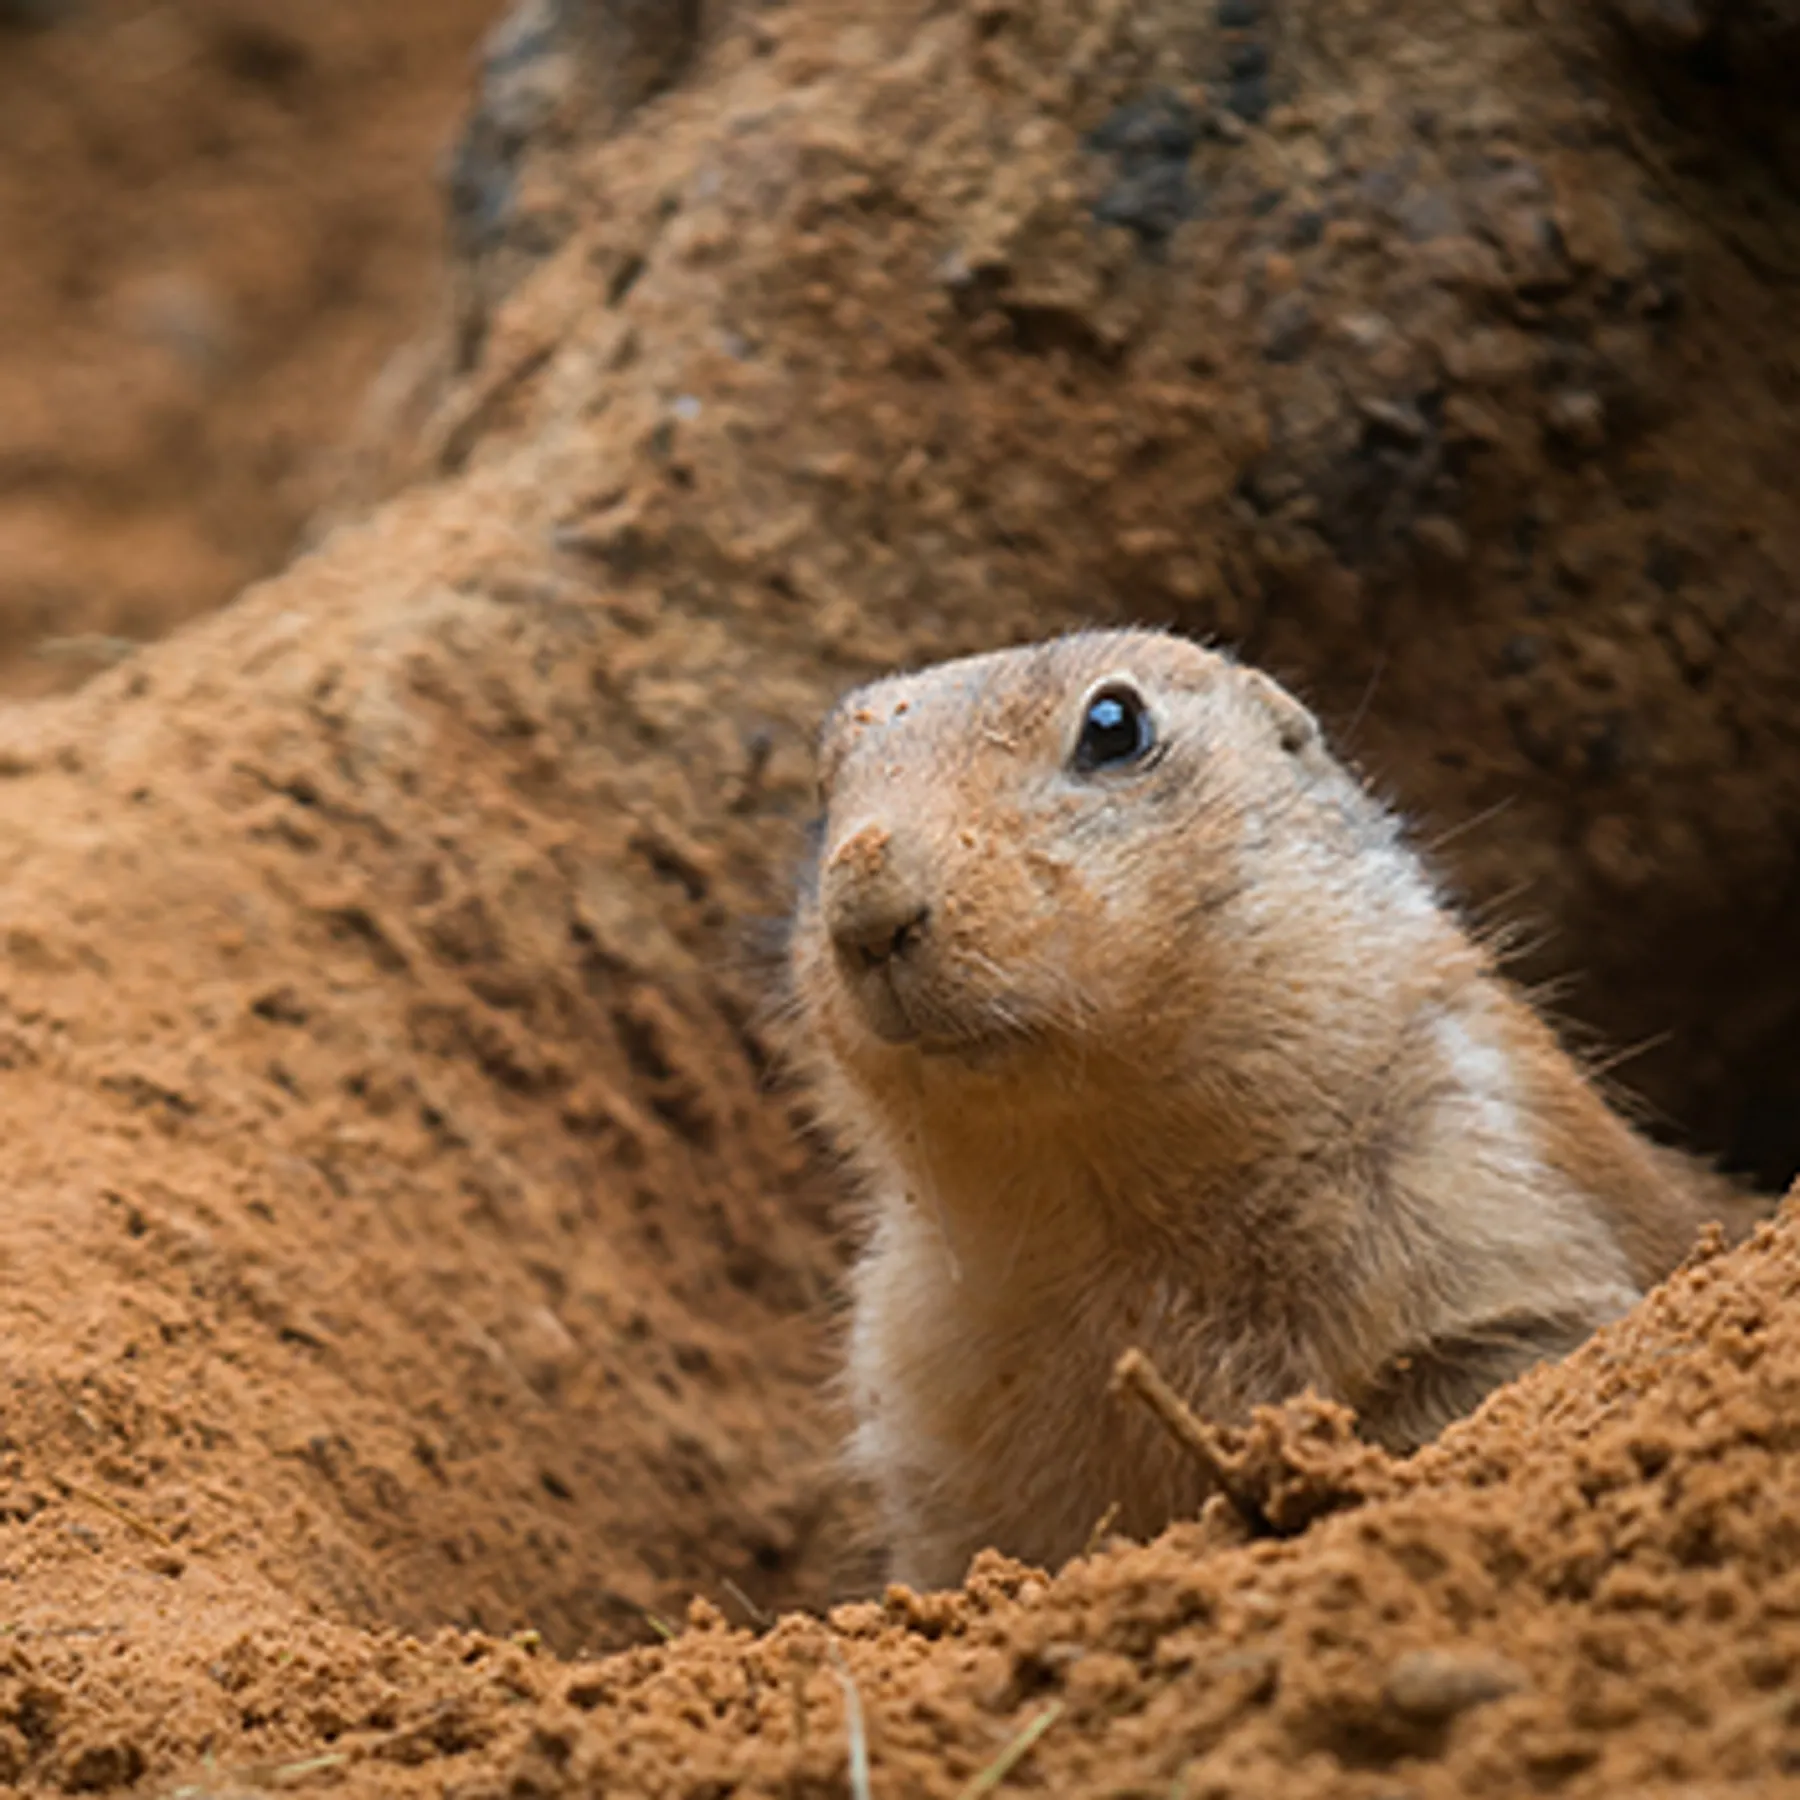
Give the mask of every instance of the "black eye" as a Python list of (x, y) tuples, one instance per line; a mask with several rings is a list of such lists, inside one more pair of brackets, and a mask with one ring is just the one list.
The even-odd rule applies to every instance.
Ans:
[(1142, 699), (1131, 687), (1119, 683), (1103, 689), (1088, 700), (1074, 754), (1074, 766), (1082, 774), (1136, 763), (1148, 753), (1155, 743), (1154, 724)]

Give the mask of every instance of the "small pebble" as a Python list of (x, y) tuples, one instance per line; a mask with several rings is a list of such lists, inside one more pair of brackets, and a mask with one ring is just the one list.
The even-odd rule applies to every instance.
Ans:
[(1415, 544), (1428, 560), (1444, 567), (1461, 567), (1469, 561), (1470, 547), (1466, 533), (1451, 519), (1437, 514), (1418, 519), (1413, 523), (1411, 535)]
[(1313, 333), (1313, 317), (1311, 308), (1304, 295), (1296, 292), (1285, 294), (1271, 302), (1262, 315), (1261, 328), (1262, 352), (1266, 359), (1275, 362), (1293, 361), (1299, 357)]
[(1592, 451), (1603, 447), (1606, 440), (1605, 406), (1601, 398), (1590, 390), (1562, 390), (1550, 397), (1544, 412), (1545, 424), (1552, 435), (1575, 448)]
[(1528, 674), (1540, 666), (1544, 658), (1545, 642), (1541, 636), (1528, 633), (1519, 633), (1508, 639), (1501, 652), (1502, 667), (1508, 674)]
[(1654, 859), (1644, 850), (1630, 821), (1618, 815), (1605, 815), (1594, 820), (1584, 835), (1582, 847), (1588, 867), (1614, 893), (1629, 894), (1643, 891), (1656, 876)]
[(1359, 410), (1374, 434), (1386, 437), (1408, 446), (1416, 446), (1424, 442), (1428, 434), (1428, 426), (1423, 416), (1414, 406), (1378, 398), (1365, 398), (1358, 403)]
[(1422, 1650), (1402, 1655), (1391, 1666), (1383, 1686), (1383, 1697), (1390, 1709), (1408, 1719), (1421, 1723), (1440, 1724), (1466, 1711), (1517, 1692), (1528, 1685), (1523, 1671), (1507, 1659), (1482, 1652)]
[(1235, 79), (1261, 78), (1267, 75), (1269, 64), (1268, 52), (1265, 44), (1252, 40), (1230, 46), (1225, 57), (1228, 74)]
[(1227, 103), (1231, 112), (1241, 119), (1251, 123), (1260, 123), (1266, 116), (1272, 103), (1267, 76), (1259, 72), (1233, 77), (1229, 86)]
[(1315, 209), (1306, 209), (1296, 214), (1289, 225), (1289, 244), (1295, 248), (1307, 248), (1317, 244), (1323, 236), (1326, 221), (1322, 212)]
[(1267, 290), (1273, 295), (1285, 294), (1291, 291), (1298, 285), (1299, 279), (1298, 271), (1292, 258), (1276, 251), (1265, 258), (1263, 273)]
[(1452, 395), (1443, 404), (1443, 426), (1445, 437), (1451, 441), (1490, 445), (1500, 442), (1504, 436), (1504, 428), (1499, 418), (1479, 402), (1462, 395)]

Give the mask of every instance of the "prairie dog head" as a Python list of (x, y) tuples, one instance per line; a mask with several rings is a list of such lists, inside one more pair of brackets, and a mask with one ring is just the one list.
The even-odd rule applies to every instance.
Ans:
[(910, 1111), (979, 1082), (1068, 1105), (1113, 1105), (1125, 1086), (1137, 1095), (1228, 1091), (1282, 1068), (1316, 1088), (1337, 1056), (1367, 1058), (1376, 1021), (1393, 1003), (1374, 970), (1418, 951), (1418, 934), (1443, 928), (1432, 892), (1386, 814), (1329, 755), (1312, 715), (1267, 676), (1171, 635), (1128, 631), (1085, 633), (885, 679), (847, 696), (824, 726), (819, 747), (824, 819), (816, 872), (799, 902), (792, 945), (794, 984), (816, 1071), (878, 1106), (904, 1092)]

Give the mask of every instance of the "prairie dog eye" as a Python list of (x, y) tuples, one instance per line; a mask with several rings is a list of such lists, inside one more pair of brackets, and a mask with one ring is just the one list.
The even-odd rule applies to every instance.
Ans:
[(1156, 742), (1154, 722), (1143, 699), (1128, 682), (1110, 682), (1091, 695), (1085, 703), (1081, 725), (1072, 760), (1075, 771), (1084, 774), (1135, 765), (1147, 755)]

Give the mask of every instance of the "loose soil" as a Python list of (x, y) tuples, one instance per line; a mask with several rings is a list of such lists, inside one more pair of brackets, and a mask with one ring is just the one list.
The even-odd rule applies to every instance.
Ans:
[[(422, 338), (414, 381), (292, 568), (67, 695), (0, 710), (0, 1109), (9, 1150), (0, 1306), (0, 1778), (27, 1792), (843, 1795), (865, 1751), (876, 1796), (1040, 1791), (1154, 1796), (1781, 1794), (1800, 1778), (1800, 1203), (1733, 1253), (1706, 1251), (1631, 1317), (1402, 1466), (1353, 1452), (1334, 1417), (1298, 1406), (1264, 1422), (1259, 1538), (1228, 1509), (1047, 1573), (984, 1558), (959, 1594), (862, 1596), (859, 1512), (831, 1475), (836, 1183), (770, 1053), (768, 961), (811, 807), (810, 728), (834, 693), (869, 670), (1103, 617), (1163, 618), (1232, 636), (1298, 682), (1421, 819), (1464, 828), (1436, 851), (1473, 899), (1554, 928), (1536, 966), (1586, 971), (1581, 1017), (1678, 1033), (1644, 1080), (1671, 1128), (1721, 1149), (1753, 1119), (1775, 1176), (1800, 1041), (1794, 914), (1798, 362), (1782, 268), (1800, 219), (1760, 144), (1682, 115), (1609, 20), (1580, 5), (1299, 4), (1267, 27), (1258, 7), (890, 6), (796, 1), (706, 16), (624, 97), (566, 75), (615, 39), (581, 8), (542, 9), (489, 72), (459, 166), (451, 326)], [(552, 103), (523, 105), (519, 72), (539, 58)]]

